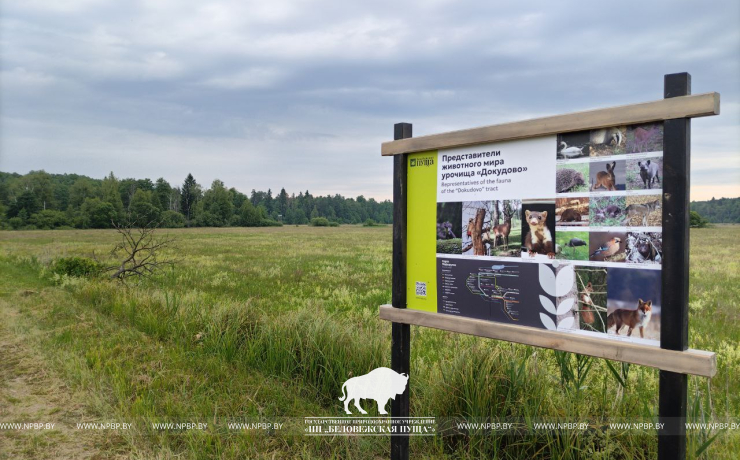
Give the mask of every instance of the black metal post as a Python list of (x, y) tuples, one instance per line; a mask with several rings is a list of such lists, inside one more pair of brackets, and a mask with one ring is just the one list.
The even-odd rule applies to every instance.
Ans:
[[(663, 238), (661, 324), (661, 348), (682, 351), (688, 349), (689, 250), (690, 128), (690, 118), (670, 119), (664, 122), (662, 226)], [(658, 445), (658, 459), (663, 460), (684, 460), (686, 456), (687, 375), (661, 370), (659, 380), (659, 420), (663, 427), (659, 432)], [(687, 73), (664, 75), (664, 98), (683, 96), (691, 94), (691, 76)]]
[[(407, 154), (394, 155), (393, 223), (392, 306), (396, 308), (406, 308), (406, 273), (407, 261), (406, 257), (407, 225)], [(392, 322), (392, 345), (391, 366), (394, 371), (409, 375), (410, 361), (410, 325)], [(409, 416), (409, 391), (411, 380), (410, 378), (406, 388), (403, 394), (398, 396), (392, 401), (390, 416), (404, 418)], [(409, 437), (394, 435), (391, 439), (391, 460), (407, 460), (409, 456)], [(404, 139), (412, 137), (412, 125), (408, 123), (399, 123), (394, 125), (394, 140)], [(402, 430), (407, 425), (402, 425), (397, 428)]]

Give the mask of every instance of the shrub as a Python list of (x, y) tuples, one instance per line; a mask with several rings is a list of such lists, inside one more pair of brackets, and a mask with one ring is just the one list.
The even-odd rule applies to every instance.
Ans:
[(270, 219), (261, 219), (259, 222), (258, 226), (263, 227), (282, 227), (284, 223)]
[(331, 221), (329, 223), (330, 228), (331, 227), (339, 227), (340, 225), (340, 223), (339, 222)]
[(462, 241), (459, 237), (455, 239), (443, 240), (437, 240), (437, 253), (446, 254), (460, 254), (462, 251)]
[(161, 222), (160, 226), (166, 228), (183, 228), (185, 225), (185, 217), (181, 213), (174, 211), (169, 210), (161, 213)]
[(364, 227), (370, 227), (381, 226), (377, 222), (372, 219), (367, 219), (363, 224)]
[(67, 257), (56, 259), (53, 263), (51, 269), (52, 272), (61, 276), (66, 275), (72, 277), (94, 277), (99, 275), (104, 269), (102, 264), (92, 259), (83, 257)]
[(322, 217), (311, 218), (310, 224), (311, 226), (322, 227), (326, 227), (330, 226), (330, 222), (326, 218)]
[(690, 227), (695, 228), (705, 228), (709, 226), (709, 221), (703, 217), (696, 211), (690, 211)]

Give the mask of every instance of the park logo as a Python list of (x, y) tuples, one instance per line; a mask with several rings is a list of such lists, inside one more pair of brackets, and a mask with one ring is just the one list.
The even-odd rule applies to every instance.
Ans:
[(363, 414), (368, 414), (359, 404), (360, 399), (374, 399), (377, 404), (379, 413), (384, 415), (387, 414), (385, 407), (390, 399), (395, 399), (396, 395), (402, 395), (407, 387), (409, 376), (404, 373), (400, 374), (386, 367), (379, 367), (364, 375), (351, 378), (346, 381), (342, 387), (342, 396), (338, 399), (344, 402), (344, 408), (346, 413), (351, 415), (353, 413), (348, 408), (350, 401), (354, 400), (355, 407)]
[(410, 167), (425, 166), (433, 166), (434, 164), (434, 157), (428, 157), (424, 158), (414, 158), (410, 159)]

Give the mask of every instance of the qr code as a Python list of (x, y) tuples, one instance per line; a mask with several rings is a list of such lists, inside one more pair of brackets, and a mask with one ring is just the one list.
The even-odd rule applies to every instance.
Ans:
[(425, 282), (421, 282), (417, 281), (416, 284), (416, 296), (422, 296), (426, 297), (427, 293), (427, 283)]

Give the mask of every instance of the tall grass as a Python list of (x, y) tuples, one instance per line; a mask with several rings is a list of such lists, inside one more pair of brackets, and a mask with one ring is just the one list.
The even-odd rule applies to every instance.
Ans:
[[(67, 372), (97, 392), (112, 391), (110, 403), (120, 413), (154, 419), (179, 416), (234, 417), (246, 415), (303, 416), (345, 413), (336, 398), (345, 379), (390, 364), (390, 325), (378, 320), (376, 307), (390, 299), (390, 230), (386, 228), (282, 228), (271, 229), (185, 230), (179, 232), (182, 266), (128, 288), (105, 280), (65, 280), (47, 288), (46, 302), (22, 301), (51, 332), (61, 350), (47, 350), (79, 357), (78, 370)], [(411, 415), (458, 418), (534, 420), (549, 419), (651, 419), (657, 415), (657, 371), (564, 354), (422, 328), (412, 327)], [(727, 244), (740, 236), (737, 228), (693, 231), (691, 311), (691, 347), (718, 351), (720, 373), (712, 381), (691, 378), (691, 418), (734, 417), (740, 410), (740, 383), (733, 377), (740, 365), (736, 301), (740, 295), (740, 269)], [(418, 455), (434, 457), (507, 458), (652, 458), (657, 451), (654, 434), (615, 432), (596, 425), (581, 433), (567, 430), (536, 431), (526, 424), (520, 432), (464, 431), (438, 437), (412, 440), (412, 450)], [(190, 457), (242, 455), (253, 458), (271, 452), (281, 456), (360, 458), (387, 455), (387, 442), (378, 438), (319, 440), (295, 436), (267, 442), (225, 432), (172, 436), (151, 432), (145, 437)], [(14, 233), (0, 254), (0, 272), (13, 276), (31, 273), (49, 278), (42, 268), (58, 255), (102, 254), (115, 235), (105, 232), (56, 232), (47, 232)], [(728, 458), (740, 445), (736, 436), (711, 432), (689, 434), (691, 454), (703, 458)], [(87, 318), (83, 335), (57, 330), (63, 321), (73, 324), (79, 315)], [(288, 403), (277, 402), (286, 392), (297, 398)], [(374, 404), (364, 404), (371, 414), (378, 414)], [(146, 441), (131, 438), (132, 445)]]

